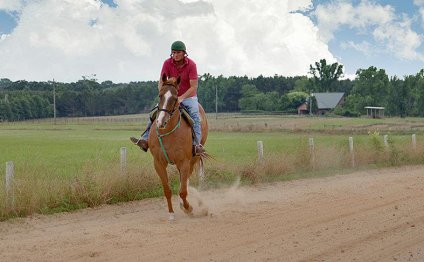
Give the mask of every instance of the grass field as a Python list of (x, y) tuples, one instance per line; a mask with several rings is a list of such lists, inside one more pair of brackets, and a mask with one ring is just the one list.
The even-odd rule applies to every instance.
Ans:
[[(131, 116), (64, 119), (58, 119), (55, 124), (50, 120), (9, 123), (0, 123), (0, 162), (3, 166), (0, 171), (0, 220), (15, 216), (23, 216), (34, 213), (47, 213), (70, 210), (77, 208), (157, 196), (162, 195), (162, 190), (152, 166), (152, 157), (131, 144), (128, 138), (140, 134), (144, 129), (145, 115), (133, 115)], [(348, 148), (348, 136), (354, 136), (355, 168), (366, 168), (391, 165), (416, 164), (423, 163), (424, 140), (423, 135), (424, 119), (373, 119), (325, 118), (235, 115), (222, 115), (216, 120), (214, 115), (209, 116), (210, 132), (206, 146), (207, 150), (216, 159), (206, 162), (207, 186), (230, 185), (240, 176), (243, 183), (254, 183), (264, 181), (280, 180), (329, 174), (342, 170), (351, 170), (352, 166)], [(15, 200), (13, 206), (6, 197), (5, 186), (5, 164), (9, 161), (13, 161), (15, 168), (14, 190)], [(127, 147), (127, 162), (126, 175), (121, 175), (120, 162), (120, 147)], [(259, 140), (264, 144), (265, 159), (258, 162), (256, 145)], [(315, 150), (312, 157), (308, 143), (309, 136), (314, 138)], [(414, 132), (417, 137), (417, 148), (412, 151), (411, 136)], [(171, 182), (175, 194), (179, 184), (174, 175)], [(383, 143), (384, 134), (390, 135), (387, 147)], [(176, 169), (171, 167), (170, 172), (175, 175)]]

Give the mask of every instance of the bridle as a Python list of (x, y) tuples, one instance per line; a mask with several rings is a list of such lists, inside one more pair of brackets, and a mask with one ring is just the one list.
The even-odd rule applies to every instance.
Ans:
[[(165, 121), (164, 122), (163, 127), (165, 128), (167, 124), (167, 123), (172, 117), (177, 110), (177, 106), (178, 99), (177, 95), (176, 98), (171, 108), (173, 109), (161, 108), (160, 108), (158, 104), (158, 110), (157, 108), (158, 113), (161, 112), (166, 112), (164, 113), (168, 114), (168, 119)], [(171, 83), (168, 83), (162, 86), (171, 86), (176, 89), (176, 87), (175, 85)]]
[(172, 108), (174, 109), (171, 110), (159, 108), (158, 109), (159, 112), (163, 112), (167, 113), (170, 117), (172, 117), (176, 110), (176, 104), (178, 100), (179, 99), (176, 99)]
[[(172, 130), (166, 133), (162, 134), (159, 132), (159, 128), (160, 127), (156, 126), (156, 132), (161, 148), (168, 163), (172, 165), (174, 164), (169, 158), (169, 157), (163, 144), (162, 138), (171, 134), (180, 127), (181, 121), (181, 114), (179, 114), (179, 118), (177, 123)], [(168, 122), (173, 116), (176, 111), (177, 111), (178, 107), (177, 108), (178, 97), (177, 97), (172, 108), (172, 110), (164, 109), (158, 107), (158, 111), (168, 113), (169, 117), (164, 123), (164, 128), (165, 128)], [(171, 84), (166, 84), (172, 86), (176, 89), (176, 86)]]

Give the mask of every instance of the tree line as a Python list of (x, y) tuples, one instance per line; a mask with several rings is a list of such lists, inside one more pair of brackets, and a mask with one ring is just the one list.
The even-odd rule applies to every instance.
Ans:
[[(377, 106), (386, 108), (386, 115), (395, 116), (424, 116), (424, 70), (420, 70), (416, 75), (409, 75), (401, 79), (395, 76), (389, 78), (384, 69), (379, 69), (372, 66), (366, 69), (358, 69), (354, 80), (342, 79), (343, 73), (343, 66), (337, 63), (329, 64), (323, 59), (310, 66), (310, 77), (305, 76), (287, 77), (277, 75), (270, 77), (259, 76), (255, 78), (232, 76), (228, 77), (205, 74), (199, 77), (198, 97), (200, 102), (207, 112), (215, 112), (217, 106), (218, 112), (274, 112), (293, 113), (297, 112), (297, 107), (313, 98), (312, 94), (318, 92), (343, 92), (345, 96), (345, 104), (341, 107), (334, 109), (332, 113), (345, 116), (359, 116), (365, 113), (364, 106)], [(157, 81), (145, 81), (125, 83), (114, 83), (110, 81), (99, 82), (93, 77), (83, 77), (79, 81), (71, 83), (47, 82), (12, 81), (6, 78), (0, 79), (0, 121), (14, 121), (38, 118), (53, 117), (55, 99), (57, 117), (105, 116), (110, 115), (135, 114), (149, 111), (157, 102)]]

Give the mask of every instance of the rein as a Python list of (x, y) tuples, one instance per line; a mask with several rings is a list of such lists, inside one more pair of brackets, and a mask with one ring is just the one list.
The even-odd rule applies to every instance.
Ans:
[[(171, 134), (180, 127), (181, 121), (181, 114), (178, 114), (179, 116), (178, 122), (171, 131), (168, 132), (164, 134), (160, 134), (159, 131), (159, 129), (156, 125), (156, 133), (162, 150), (168, 163), (172, 165), (174, 164), (169, 158), (169, 157), (163, 144), (162, 138)], [(168, 113), (169, 113), (168, 110), (164, 109), (159, 109), (160, 111), (164, 111)], [(171, 118), (174, 113), (175, 113), (176, 109), (175, 109), (172, 111)]]

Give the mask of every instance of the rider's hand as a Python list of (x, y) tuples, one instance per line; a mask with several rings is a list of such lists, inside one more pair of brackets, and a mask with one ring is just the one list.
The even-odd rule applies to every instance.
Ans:
[(185, 99), (181, 96), (179, 96), (178, 98), (178, 102), (179, 104)]

